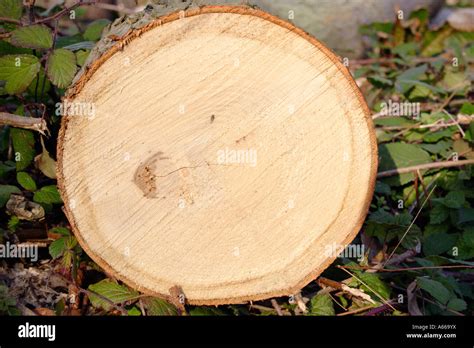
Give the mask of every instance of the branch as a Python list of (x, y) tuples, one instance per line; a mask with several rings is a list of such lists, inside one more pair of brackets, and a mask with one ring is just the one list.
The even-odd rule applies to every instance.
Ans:
[(26, 117), (8, 113), (0, 112), (0, 125), (7, 125), (18, 128), (29, 129), (37, 131), (45, 136), (45, 131), (48, 131), (47, 125), (45, 120), (41, 118)]
[(456, 166), (470, 165), (474, 164), (474, 160), (461, 160), (457, 161), (449, 161), (429, 163), (425, 164), (408, 167), (394, 169), (386, 171), (380, 172), (377, 174), (377, 178), (381, 178), (386, 177), (407, 173), (413, 172), (419, 170), (425, 170), (439, 168), (458, 167)]
[(9, 18), (1, 17), (0, 18), (0, 22), (12, 23), (13, 24), (20, 25), (20, 27), (23, 23), (21, 21)]
[(91, 0), (86, 2), (83, 0), (78, 0), (77, 2), (72, 5), (68, 7), (67, 6), (65, 7), (60, 11), (51, 16), (35, 21), (34, 25), (35, 24), (39, 24), (47, 22), (58, 19), (64, 15), (78, 7), (83, 6), (87, 6), (96, 4), (96, 3), (101, 0)]

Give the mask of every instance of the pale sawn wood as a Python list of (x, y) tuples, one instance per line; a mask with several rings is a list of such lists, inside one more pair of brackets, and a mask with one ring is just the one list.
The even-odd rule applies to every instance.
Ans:
[[(377, 163), (376, 142), (367, 106), (349, 73), (334, 54), (313, 38), (288, 23), (261, 11), (245, 7), (218, 6), (194, 9), (161, 17), (138, 31), (132, 31), (92, 65), (69, 91), (67, 102), (92, 104), (96, 110), (93, 118), (73, 114), (63, 118), (58, 151), (58, 181), (68, 218), (83, 248), (105, 270), (141, 291), (160, 296), (169, 296), (169, 289), (178, 286), (191, 304), (234, 303), (292, 294), (319, 275), (337, 257), (326, 253), (331, 247), (345, 245), (353, 239), (363, 223), (373, 192)], [(243, 163), (221, 162), (218, 154), (235, 150), (256, 150), (256, 163), (249, 156)]]

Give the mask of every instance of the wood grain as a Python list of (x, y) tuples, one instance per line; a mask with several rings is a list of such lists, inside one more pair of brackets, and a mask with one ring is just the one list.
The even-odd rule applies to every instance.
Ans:
[(95, 110), (94, 118), (71, 114), (63, 118), (58, 149), (58, 181), (68, 217), (82, 247), (101, 266), (113, 275), (145, 293), (169, 297), (169, 289), (178, 286), (190, 304), (212, 304), (233, 303), (292, 294), (320, 274), (338, 255), (327, 255), (328, 246), (347, 244), (354, 238), (363, 223), (373, 192), (377, 163), (376, 142), (367, 106), (349, 73), (336, 56), (315, 39), (288, 23), (261, 11), (245, 7), (209, 6), (167, 15), (128, 35), (93, 64), (68, 93), (68, 103), (92, 103)]

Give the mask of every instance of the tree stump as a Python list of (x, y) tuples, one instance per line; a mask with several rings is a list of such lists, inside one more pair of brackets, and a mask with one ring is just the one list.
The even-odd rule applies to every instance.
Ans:
[[(180, 288), (189, 304), (227, 304), (293, 294), (314, 279), (337, 257), (337, 253), (355, 237), (363, 223), (373, 194), (377, 164), (376, 141), (368, 108), (349, 72), (335, 55), (317, 40), (287, 22), (251, 7), (218, 6), (186, 7), (168, 14), (149, 7), (141, 14), (116, 21), (102, 39), (66, 96), (67, 114), (63, 118), (58, 147), (58, 181), (66, 212), (77, 239), (90, 257), (112, 275), (140, 291), (169, 298), (171, 289)], [(92, 107), (93, 113), (84, 113), (84, 106)]]

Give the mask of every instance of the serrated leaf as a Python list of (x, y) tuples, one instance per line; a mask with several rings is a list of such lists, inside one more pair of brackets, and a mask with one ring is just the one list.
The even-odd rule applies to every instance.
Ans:
[(434, 298), (442, 304), (446, 304), (451, 298), (451, 294), (449, 290), (441, 283), (437, 281), (430, 279), (422, 277), (417, 277), (417, 283), (419, 287), (429, 293)]
[(446, 39), (450, 36), (452, 32), (452, 28), (447, 27), (436, 33), (429, 32), (432, 37), (425, 45), (421, 53), (422, 57), (427, 57), (432, 56), (438, 54), (442, 52), (444, 48), (444, 43)]
[(28, 167), (33, 160), (35, 153), (35, 141), (33, 131), (16, 128), (11, 128), (10, 134), (12, 141), (15, 154), (16, 166), (17, 171), (21, 171)]
[(426, 256), (432, 255), (438, 255), (442, 254), (446, 252), (452, 248), (456, 242), (458, 238), (458, 234), (436, 233), (429, 235), (424, 239), (423, 246), (423, 251)]
[(64, 49), (55, 49), (52, 53), (48, 59), (47, 64), (47, 74), (52, 83), (56, 86), (60, 88), (65, 88), (69, 86), (72, 81), (77, 70), (76, 61), (76, 57), (74, 53), (68, 50)]
[(142, 300), (145, 307), (148, 315), (155, 316), (174, 316), (179, 314), (176, 307), (164, 300), (159, 298), (151, 297), (147, 297)]
[(29, 191), (35, 191), (37, 188), (36, 184), (34, 180), (28, 173), (24, 172), (18, 172), (17, 175), (17, 182), (25, 189)]
[(331, 298), (328, 294), (316, 294), (311, 300), (311, 308), (310, 315), (315, 316), (334, 316), (335, 312), (332, 299)]
[(58, 191), (55, 185), (51, 185), (49, 186), (45, 186), (43, 187), (34, 194), (33, 199), (35, 202), (39, 203), (54, 204), (58, 204), (62, 203), (62, 200)]
[(465, 196), (464, 192), (460, 191), (451, 191), (441, 200), (442, 204), (449, 208), (458, 209), (462, 207), (465, 201)]
[(358, 278), (365, 284), (361, 284), (361, 289), (365, 292), (369, 294), (375, 299), (379, 301), (381, 300), (380, 297), (387, 301), (390, 297), (390, 288), (380, 279), (378, 275), (371, 273), (361, 272), (357, 272)]
[(0, 185), (0, 207), (2, 207), (6, 204), (9, 199), (11, 194), (14, 193), (21, 193), (20, 189), (18, 187), (11, 185)]
[(50, 228), (50, 232), (64, 236), (69, 236), (71, 235), (69, 229), (68, 229), (64, 227), (55, 227), (51, 229)]
[(62, 237), (52, 242), (49, 247), (49, 252), (52, 258), (55, 259), (59, 257), (63, 254), (66, 249), (66, 245), (65, 241), (66, 237)]
[(100, 39), (103, 30), (110, 22), (110, 20), (106, 19), (99, 19), (89, 24), (89, 25), (83, 35), (84, 39), (85, 39), (89, 41), (96, 41)]
[(38, 73), (40, 69), (40, 62), (36, 56), (23, 54), (21, 55), (6, 55), (0, 58), (0, 80), (5, 81), (5, 91), (9, 94), (18, 94), (26, 90)]
[[(90, 285), (88, 289), (106, 298), (115, 304), (121, 303), (138, 298), (139, 294), (138, 292), (125, 286), (120, 285), (109, 279), (105, 279), (97, 283)], [(90, 294), (89, 298), (93, 306), (97, 307), (101, 307), (107, 310), (111, 307), (110, 303), (96, 295)]]
[(0, 17), (10, 18), (13, 19), (17, 20), (21, 18), (22, 12), (22, 0), (1, 0), (0, 3)]
[(76, 56), (77, 64), (82, 67), (87, 59), (90, 53), (90, 50), (80, 50), (76, 52), (75, 51)]
[(52, 47), (53, 43), (53, 38), (51, 30), (47, 27), (43, 25), (33, 25), (31, 26), (20, 27), (14, 30), (11, 34), (11, 42), (13, 45), (25, 48), (38, 49), (47, 49)]
[(430, 212), (430, 224), (439, 224), (445, 221), (449, 216), (449, 209), (448, 209), (443, 205), (436, 205)]
[[(383, 144), (379, 146), (379, 155), (380, 157), (379, 170), (382, 171), (412, 166), (432, 162), (431, 158), (429, 154), (418, 146), (413, 144), (399, 143), (391, 143), (387, 144)], [(413, 181), (413, 175), (409, 173), (410, 174), (403, 174), (384, 180), (389, 184), (400, 185)]]

